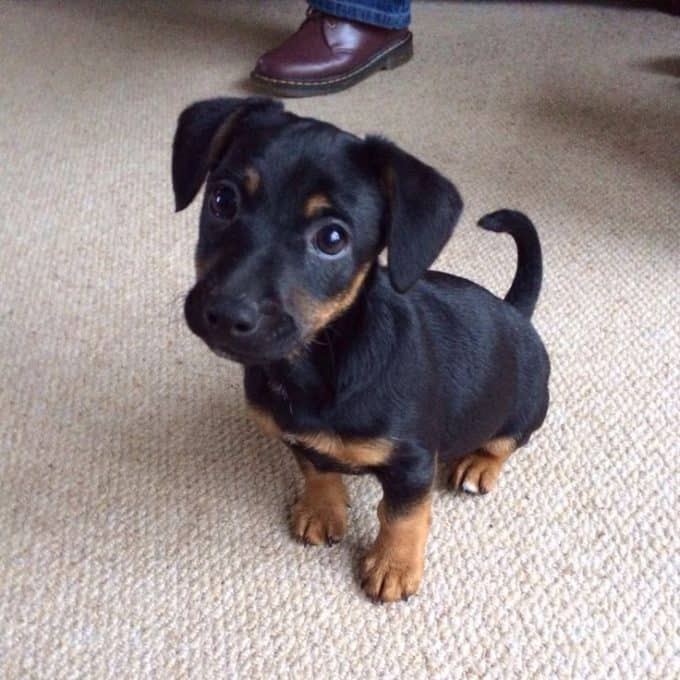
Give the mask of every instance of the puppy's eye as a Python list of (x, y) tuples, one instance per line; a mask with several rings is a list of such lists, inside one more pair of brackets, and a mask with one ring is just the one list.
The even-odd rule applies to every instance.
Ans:
[(221, 184), (213, 190), (210, 201), (210, 209), (215, 216), (223, 220), (232, 221), (238, 213), (239, 209), (239, 196), (236, 189), (230, 184)]
[(349, 241), (349, 235), (347, 231), (343, 226), (336, 222), (332, 222), (321, 227), (315, 234), (313, 240), (314, 244), (318, 250), (327, 255), (337, 255), (345, 249)]

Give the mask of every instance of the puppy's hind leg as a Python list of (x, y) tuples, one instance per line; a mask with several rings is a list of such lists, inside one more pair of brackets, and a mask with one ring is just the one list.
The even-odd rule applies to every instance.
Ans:
[(460, 490), (473, 494), (486, 494), (495, 487), (503, 464), (517, 447), (516, 439), (510, 437), (499, 437), (489, 441), (482, 447), (472, 453), (455, 460), (452, 465), (449, 480), (451, 487), (455, 490)]

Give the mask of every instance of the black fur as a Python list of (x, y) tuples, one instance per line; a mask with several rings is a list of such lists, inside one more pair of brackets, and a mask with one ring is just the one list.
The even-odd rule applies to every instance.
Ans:
[[(421, 497), (432, 485), (435, 451), (448, 460), (471, 452), (498, 436), (511, 436), (521, 446), (542, 423), (548, 406), (549, 357), (529, 320), (541, 286), (541, 251), (534, 227), (523, 214), (504, 210), (482, 218), (482, 228), (511, 233), (518, 246), (518, 270), (505, 302), (467, 279), (426, 270), (449, 238), (463, 206), (455, 187), (433, 169), (381, 138), (360, 139), (330, 125), (283, 112), (279, 104), (263, 101), (223, 99), (196, 103), (180, 115), (173, 156), (173, 182), (178, 210), (192, 201), (206, 175), (208, 183), (202, 211), (197, 260), (208, 265), (187, 297), (186, 316), (190, 328), (214, 350), (244, 364), (246, 399), (271, 415), (283, 432), (331, 431), (344, 437), (385, 438), (396, 444), (387, 463), (371, 468), (348, 467), (322, 454), (292, 444), (321, 471), (374, 472), (383, 487), (387, 507), (394, 513)], [(335, 318), (312, 334), (299, 302), (300, 292), (317, 302), (339, 298), (364, 266), (370, 268), (357, 297)], [(340, 258), (325, 258), (313, 249), (310, 233), (329, 220), (339, 220), (352, 235), (349, 250)], [(235, 221), (227, 225), (211, 213), (211, 196), (226, 181), (239, 189), (240, 209)], [(321, 192), (332, 204), (319, 216), (305, 219), (302, 206), (309, 195)], [(211, 162), (210, 149), (216, 130), (237, 111), (240, 117)], [(245, 167), (254, 167), (262, 180), (252, 197), (243, 188)], [(234, 319), (244, 317), (258, 328), (244, 339), (233, 332)], [(377, 264), (377, 256), (388, 245), (388, 270)], [(260, 312), (266, 299), (269, 313)]]
[[(228, 144), (231, 137), (238, 133), (239, 122), (243, 124), (250, 114), (264, 110), (281, 110), (283, 105), (272, 100), (253, 97), (248, 99), (232, 98), (222, 98), (198, 102), (184, 110), (179, 118), (173, 146), (172, 173), (176, 210), (181, 211), (192, 202), (208, 174)], [(220, 126), (230, 122), (232, 126), (229, 132), (221, 141), (221, 148), (215, 148), (212, 143)]]
[(454, 186), (445, 178), (433, 169), (403, 151), (388, 141), (377, 137), (368, 137), (360, 149), (360, 163), (365, 167), (372, 167), (376, 177), (382, 179), (388, 196), (387, 235), (390, 280), (399, 292), (407, 291), (433, 262), (450, 237), (462, 211), (462, 201)]
[(540, 244), (536, 230), (530, 220), (524, 215), (516, 211), (502, 210), (487, 215), (480, 219), (478, 225), (489, 231), (509, 233), (514, 239), (517, 245), (518, 253), (518, 261), (516, 274), (509, 290), (504, 299), (529, 319), (532, 315), (540, 293), (542, 278), (542, 257)]

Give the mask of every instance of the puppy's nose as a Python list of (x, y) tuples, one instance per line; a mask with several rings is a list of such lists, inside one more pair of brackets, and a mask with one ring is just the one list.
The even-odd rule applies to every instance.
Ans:
[(218, 298), (209, 302), (204, 311), (204, 316), (207, 326), (213, 330), (229, 334), (233, 337), (246, 337), (260, 328), (262, 320), (270, 324), (276, 322), (280, 315), (281, 309), (279, 303), (268, 297), (257, 302), (247, 298), (232, 299)]
[(212, 329), (228, 333), (235, 337), (244, 337), (253, 333), (257, 328), (261, 315), (256, 303), (248, 299), (232, 300), (222, 300), (213, 301), (207, 305), (204, 314), (207, 326)]

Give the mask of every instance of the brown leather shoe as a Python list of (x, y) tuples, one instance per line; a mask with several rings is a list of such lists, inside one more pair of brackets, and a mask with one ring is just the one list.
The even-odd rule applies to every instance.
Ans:
[(411, 32), (406, 29), (387, 29), (359, 22), (337, 18), (312, 9), (298, 30), (278, 47), (268, 52), (261, 57), (251, 75), (252, 79), (274, 95), (296, 97), (331, 93), (350, 87), (378, 70), (395, 68), (411, 58), (413, 51)]

